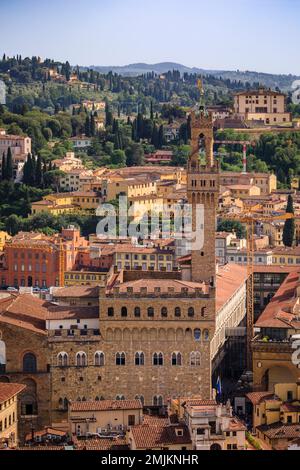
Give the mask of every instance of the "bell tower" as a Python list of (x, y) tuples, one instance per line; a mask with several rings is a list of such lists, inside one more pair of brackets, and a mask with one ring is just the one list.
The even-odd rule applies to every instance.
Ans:
[[(192, 281), (197, 282), (203, 281), (215, 288), (216, 280), (215, 232), (216, 228), (216, 212), (219, 194), (219, 163), (214, 160), (213, 149), (213, 125), (212, 114), (207, 112), (204, 105), (201, 105), (199, 110), (191, 112), (191, 142), (192, 150), (188, 161), (187, 180), (188, 203), (192, 205), (193, 223), (193, 229), (195, 232), (196, 228), (197, 207), (204, 209), (204, 223), (202, 228), (204, 232), (203, 243), (203, 247), (192, 251)], [(199, 91), (203, 92), (203, 88)]]

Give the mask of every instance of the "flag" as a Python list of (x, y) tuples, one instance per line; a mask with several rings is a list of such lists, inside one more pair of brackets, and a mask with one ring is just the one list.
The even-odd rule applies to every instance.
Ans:
[(220, 395), (222, 394), (222, 386), (220, 377), (219, 375), (217, 379), (216, 386), (217, 394)]

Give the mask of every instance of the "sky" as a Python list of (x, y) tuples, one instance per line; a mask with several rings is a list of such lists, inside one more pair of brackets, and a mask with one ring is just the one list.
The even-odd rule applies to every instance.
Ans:
[(138, 62), (155, 63), (169, 61), (207, 69), (222, 70), (251, 70), (273, 73), (292, 73), (300, 76), (300, 0), (0, 0), (0, 53), (9, 55), (36, 56), (64, 61), (68, 60), (73, 65), (125, 65)]

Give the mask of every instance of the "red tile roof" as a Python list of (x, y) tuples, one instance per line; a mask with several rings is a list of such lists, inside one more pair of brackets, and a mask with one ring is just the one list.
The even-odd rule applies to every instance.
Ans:
[(257, 429), (270, 439), (286, 439), (299, 438), (300, 436), (300, 424), (291, 424), (273, 423), (275, 424), (267, 425), (262, 425), (257, 427)]
[(118, 437), (119, 438), (106, 438), (84, 439), (73, 438), (74, 443), (77, 450), (96, 451), (117, 450), (129, 450), (129, 446), (126, 443), (126, 439)]
[(295, 315), (288, 311), (295, 299), (296, 288), (300, 286), (299, 278), (300, 270), (290, 273), (278, 290), (257, 321), (255, 326), (259, 327), (278, 328), (283, 328), (287, 329), (291, 328), (300, 329), (300, 323)]
[(251, 401), (253, 405), (258, 405), (263, 399), (274, 397), (274, 393), (272, 392), (262, 391), (260, 392), (251, 392), (246, 394), (246, 397)]
[[(131, 427), (131, 431), (134, 442), (137, 449), (155, 449), (167, 446), (174, 445), (185, 445), (191, 443), (191, 437), (187, 426), (183, 424), (175, 425), (158, 426), (152, 425), (145, 424)], [(181, 431), (182, 435), (178, 435), (178, 431)]]
[(99, 287), (83, 286), (69, 286), (71, 287), (58, 288), (53, 291), (53, 297), (56, 298), (68, 298), (72, 297), (91, 298), (98, 298), (99, 296)]
[(45, 325), (45, 321), (48, 311), (47, 307), (51, 304), (29, 294), (7, 294), (7, 296), (0, 298), (0, 324), (4, 323), (20, 327), (37, 333), (46, 335)]
[(71, 411), (81, 412), (82, 411), (98, 411), (121, 410), (125, 410), (142, 409), (142, 405), (140, 400), (104, 400), (100, 401), (75, 402), (71, 402)]
[(26, 385), (14, 383), (0, 383), (0, 401), (1, 403), (10, 399), (21, 392), (26, 388)]

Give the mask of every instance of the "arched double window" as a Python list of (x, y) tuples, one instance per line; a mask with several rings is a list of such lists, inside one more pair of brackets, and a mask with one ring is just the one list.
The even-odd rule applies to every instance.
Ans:
[(134, 310), (134, 315), (137, 319), (138, 318), (141, 316), (141, 311), (140, 307), (135, 307)]
[(124, 401), (125, 400), (125, 396), (120, 394), (121, 395), (117, 395), (116, 398), (117, 401)]
[(145, 403), (144, 396), (142, 395), (136, 395), (135, 398), (136, 400), (140, 400), (143, 406), (144, 406), (144, 401)]
[(125, 366), (126, 364), (126, 356), (124, 352), (120, 352), (116, 353), (116, 365), (119, 366)]
[(172, 366), (181, 366), (182, 364), (182, 354), (179, 352), (173, 352), (171, 358), (171, 362)]
[(195, 329), (194, 332), (194, 337), (195, 341), (201, 341), (201, 330), (199, 329)]
[(201, 364), (201, 353), (198, 351), (192, 351), (190, 355), (190, 365), (193, 366), (200, 366)]
[(121, 310), (121, 317), (127, 317), (128, 313), (127, 311), (127, 307), (122, 307)]
[(163, 406), (163, 397), (160, 395), (155, 395), (153, 398), (153, 406)]
[(26, 373), (36, 373), (37, 371), (37, 363), (36, 356), (32, 353), (26, 353), (23, 358), (23, 372)]
[(57, 357), (57, 365), (60, 367), (67, 367), (68, 365), (68, 354), (65, 352), (60, 352)]
[(59, 401), (59, 409), (65, 411), (69, 410), (68, 409), (68, 406), (69, 402), (67, 398), (66, 397), (64, 398), (60, 398)]
[(135, 365), (137, 366), (141, 366), (145, 365), (145, 356), (143, 352), (136, 352), (135, 355)]
[(97, 351), (95, 354), (94, 358), (94, 362), (95, 366), (104, 366), (105, 364), (105, 356), (103, 352), (101, 351)]
[(194, 309), (193, 307), (189, 307), (188, 312), (188, 317), (194, 317), (195, 313), (194, 314)]
[(205, 329), (203, 333), (204, 342), (205, 341), (209, 341), (210, 337), (209, 332), (209, 330)]
[(174, 314), (175, 312), (175, 317), (181, 317), (181, 308), (179, 307), (175, 307), (175, 311)]
[(153, 354), (153, 366), (163, 366), (164, 360), (163, 353), (159, 352)]
[(154, 309), (153, 307), (150, 307), (147, 309), (148, 317), (154, 317)]
[(76, 366), (79, 367), (86, 367), (87, 365), (87, 356), (85, 352), (78, 352), (76, 355)]
[(162, 307), (161, 311), (161, 315), (164, 319), (165, 318), (168, 316), (168, 311), (166, 307)]
[(95, 401), (103, 401), (106, 399), (102, 396), (96, 396), (95, 399)]
[(114, 315), (114, 309), (113, 307), (109, 307), (107, 311), (108, 317), (113, 317)]

